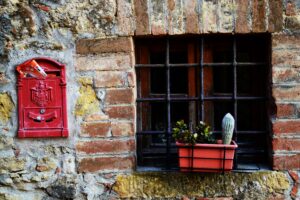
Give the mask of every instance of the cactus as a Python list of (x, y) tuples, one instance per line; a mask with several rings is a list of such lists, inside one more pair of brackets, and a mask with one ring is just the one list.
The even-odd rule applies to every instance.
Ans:
[(235, 120), (234, 120), (233, 116), (229, 113), (227, 113), (224, 117), (222, 121), (222, 136), (223, 144), (229, 144), (231, 143), (234, 127)]

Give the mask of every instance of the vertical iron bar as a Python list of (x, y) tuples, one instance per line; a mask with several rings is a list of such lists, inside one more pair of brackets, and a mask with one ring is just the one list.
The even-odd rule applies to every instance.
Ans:
[(167, 169), (170, 169), (170, 146), (171, 126), (171, 113), (170, 96), (170, 72), (169, 55), (169, 39), (167, 36), (166, 43), (166, 58), (165, 62), (166, 72), (166, 88), (167, 96), (166, 94), (167, 110), (167, 130), (166, 135), (167, 149), (166, 153), (167, 153), (166, 165)]
[(203, 67), (204, 60), (203, 55), (204, 57), (204, 37), (201, 37), (201, 41), (200, 54), (200, 106), (201, 108), (200, 112), (200, 116), (198, 120), (204, 121), (204, 84), (203, 69), (204, 65)]
[[(237, 125), (238, 121), (237, 116), (238, 118), (237, 109), (237, 62), (236, 58), (237, 54), (236, 47), (236, 37), (233, 37), (233, 74), (234, 84), (233, 89), (234, 89), (233, 93), (234, 105), (234, 117), (235, 121), (234, 134), (234, 139), (237, 143), (238, 138), (237, 133)], [(235, 167), (237, 164), (238, 160), (237, 153), (235, 153)]]

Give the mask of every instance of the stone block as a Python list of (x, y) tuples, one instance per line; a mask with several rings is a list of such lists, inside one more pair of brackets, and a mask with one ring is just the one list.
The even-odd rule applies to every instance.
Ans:
[(0, 173), (3, 172), (16, 172), (21, 171), (25, 169), (25, 159), (17, 158), (0, 158)]
[(11, 116), (11, 111), (13, 110), (14, 106), (14, 104), (12, 100), (10, 95), (7, 93), (0, 93), (0, 122), (7, 123)]
[(9, 149), (7, 148), (12, 148), (13, 144), (14, 141), (12, 137), (4, 136), (6, 135), (0, 135), (0, 150)]

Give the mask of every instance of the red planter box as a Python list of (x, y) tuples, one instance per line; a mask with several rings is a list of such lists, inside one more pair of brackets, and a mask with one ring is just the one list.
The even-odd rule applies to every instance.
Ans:
[(233, 161), (235, 150), (238, 146), (233, 140), (230, 145), (220, 144), (196, 144), (192, 146), (188, 144), (180, 143), (177, 142), (176, 144), (178, 148), (179, 159), (179, 163), (180, 171), (184, 171), (207, 172), (223, 172), (232, 170), (233, 166)]

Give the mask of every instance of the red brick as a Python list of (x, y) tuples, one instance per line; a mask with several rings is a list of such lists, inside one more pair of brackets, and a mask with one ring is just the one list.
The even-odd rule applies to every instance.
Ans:
[(76, 53), (81, 54), (103, 53), (127, 52), (132, 52), (133, 50), (133, 42), (131, 37), (120, 37), (116, 38), (98, 39), (81, 39), (76, 42)]
[(300, 85), (282, 85), (280, 86), (274, 86), (273, 89), (273, 97), (274, 97), (276, 101), (296, 101), (300, 100)]
[(286, 15), (288, 16), (292, 16), (296, 15), (297, 12), (296, 9), (297, 11), (296, 7), (295, 2), (287, 2), (286, 7)]
[(298, 175), (298, 172), (297, 171), (289, 170), (288, 172), (289, 174), (292, 178), (294, 182), (299, 184), (300, 183), (300, 179)]
[(84, 158), (79, 161), (78, 171), (81, 173), (84, 172), (94, 172), (102, 170), (130, 170), (134, 168), (135, 164), (135, 158), (133, 157), (98, 157), (96, 158)]
[(300, 149), (300, 139), (290, 138), (274, 138), (272, 144), (273, 142), (273, 150), (275, 151), (279, 150), (294, 151), (299, 151)]
[[(299, 83), (300, 81), (300, 68), (288, 67), (273, 67), (272, 72), (273, 83)], [(300, 65), (300, 62), (299, 63)]]
[(281, 194), (271, 194), (273, 195), (269, 196), (267, 200), (286, 200), (285, 196)]
[(127, 136), (133, 136), (134, 134), (134, 124), (131, 122), (114, 122), (116, 123), (112, 123), (112, 134), (114, 137)]
[(198, 1), (196, 0), (191, 0), (187, 1), (184, 1), (184, 12), (186, 21), (185, 24), (186, 24), (185, 31), (187, 33), (196, 34), (194, 33), (199, 33), (200, 30), (199, 25), (199, 17), (196, 11), (198, 6)]
[(95, 82), (95, 87), (102, 88), (117, 87), (121, 87), (125, 86), (126, 82), (126, 73), (122, 72), (110, 71), (102, 71), (104, 72), (100, 72), (96, 73)]
[(168, 13), (168, 21), (167, 19), (168, 25), (168, 34), (172, 35), (177, 34), (182, 34), (183, 32), (183, 9), (181, 1), (179, 3), (178, 0), (169, 0), (167, 1)]
[(250, 31), (249, 25), (248, 22), (248, 17), (250, 14), (250, 5), (249, 7), (250, 0), (236, 0), (237, 8), (237, 13), (236, 26), (235, 31), (238, 33), (249, 33)]
[(300, 35), (293, 35), (279, 34), (275, 34), (277, 35), (272, 35), (272, 49), (300, 49)]
[(110, 118), (115, 119), (124, 119), (133, 120), (135, 117), (135, 111), (134, 106), (116, 106), (112, 107), (107, 107), (105, 110), (105, 111), (109, 116)]
[(204, 33), (217, 32), (217, 28), (218, 22), (217, 23), (218, 13), (218, 1), (203, 1), (202, 4), (203, 9), (202, 7), (203, 27), (203, 31)]
[(295, 105), (291, 104), (276, 104), (277, 108), (277, 112), (276, 117), (279, 118), (291, 118), (295, 117), (296, 111)]
[(112, 70), (122, 70), (131, 69), (133, 65), (132, 62), (131, 58), (131, 54), (117, 53), (113, 53), (109, 54), (99, 54), (81, 55), (77, 56), (76, 59), (75, 67), (77, 71), (93, 71)]
[(300, 168), (300, 154), (296, 154), (294, 155), (286, 155), (274, 156), (273, 161), (273, 169), (276, 170), (299, 170)]
[(110, 122), (97, 122), (93, 123), (83, 123), (81, 126), (81, 131), (80, 136), (85, 137), (106, 137), (108, 136), (110, 132), (110, 128), (111, 126)]
[(151, 33), (154, 35), (163, 35), (167, 34), (166, 17), (166, 12), (165, 14), (166, 6), (166, 1), (156, 0), (151, 0), (151, 4), (152, 6), (151, 11), (152, 9), (151, 18)]
[(274, 50), (272, 53), (272, 65), (278, 67), (299, 67), (300, 65), (300, 59), (298, 53), (299, 53), (299, 49), (281, 49), (279, 50)]
[(138, 35), (143, 35), (150, 34), (149, 16), (148, 11), (148, 1), (146, 0), (137, 0), (139, 1), (134, 1), (135, 10), (136, 22), (136, 30), (135, 34)]
[(263, 0), (253, 0), (252, 3), (252, 12), (253, 16), (252, 21), (252, 31), (255, 32), (262, 32), (266, 31), (265, 16), (266, 18), (265, 1)]
[(288, 134), (299, 134), (300, 132), (300, 120), (290, 120), (280, 121), (278, 120), (273, 123), (273, 132), (275, 135)]
[(270, 11), (268, 21), (268, 28), (269, 32), (279, 32), (282, 30), (283, 26), (283, 12), (282, 14), (283, 8), (283, 4), (282, 0), (271, 0), (273, 1), (269, 1), (269, 9)]
[(129, 140), (108, 140), (90, 141), (78, 142), (76, 146), (76, 148), (77, 152), (81, 152), (89, 154), (102, 153), (114, 153), (131, 152), (135, 150), (135, 140), (131, 140), (133, 139)]
[(135, 80), (136, 80), (135, 76), (136, 77), (134, 72), (128, 72), (127, 77), (128, 75), (128, 86), (130, 87), (134, 87), (136, 82)]
[(134, 99), (134, 94), (133, 89), (108, 89), (110, 90), (106, 90), (106, 94), (105, 103), (108, 104), (112, 105), (115, 104), (129, 104), (133, 103)]

